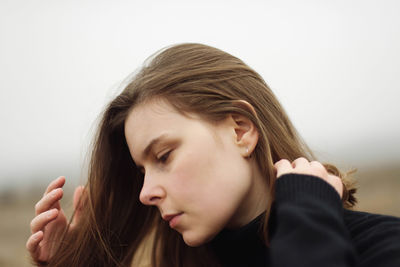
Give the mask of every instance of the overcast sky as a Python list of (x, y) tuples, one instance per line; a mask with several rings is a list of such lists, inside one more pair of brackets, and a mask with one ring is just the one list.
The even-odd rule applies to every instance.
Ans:
[(300, 133), (322, 159), (347, 166), (400, 164), (399, 92), (400, 88), (400, 1), (336, 0), (288, 1), (234, 1), (114, 1), (0, 0), (0, 117), (1, 121), (0, 142), (0, 186), (8, 184), (31, 184), (49, 180), (60, 175), (65, 175), (73, 181), (78, 181), (87, 148), (96, 119), (106, 103), (119, 92), (119, 84), (132, 72), (136, 70), (149, 55), (168, 45), (185, 42), (199, 42), (217, 47), (240, 58), (261, 74), (276, 94)]

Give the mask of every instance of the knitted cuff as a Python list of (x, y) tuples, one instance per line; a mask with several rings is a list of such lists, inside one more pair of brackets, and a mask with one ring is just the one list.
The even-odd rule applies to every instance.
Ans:
[(321, 178), (315, 176), (309, 175), (299, 174), (289, 173), (291, 174), (286, 174), (277, 179), (276, 183), (275, 200), (277, 203), (290, 202), (300, 204), (306, 200), (310, 200), (310, 199), (323, 202), (339, 210), (343, 209), (342, 208), (342, 204), (340, 196), (333, 186), (332, 186)]

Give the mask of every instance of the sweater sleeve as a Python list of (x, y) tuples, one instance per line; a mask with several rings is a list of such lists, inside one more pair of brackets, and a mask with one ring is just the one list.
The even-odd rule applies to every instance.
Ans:
[(344, 219), (353, 241), (356, 245), (360, 260), (359, 267), (370, 267), (374, 266), (385, 267), (400, 267), (400, 218), (392, 216), (376, 214), (358, 211), (348, 210), (344, 209)]
[(270, 238), (270, 266), (276, 267), (305, 266), (309, 267), (318, 266), (322, 266), (326, 267), (333, 266), (357, 266), (358, 261), (355, 249), (351, 241), (350, 236), (343, 219), (343, 210), (341, 200), (339, 195), (333, 187), (320, 178), (313, 176), (297, 174), (286, 174), (276, 180), (276, 191), (275, 200), (272, 211), (273, 215), (272, 230)]

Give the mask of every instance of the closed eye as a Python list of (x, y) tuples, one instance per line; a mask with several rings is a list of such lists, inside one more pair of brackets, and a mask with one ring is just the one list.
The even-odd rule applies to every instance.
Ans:
[(172, 151), (172, 150), (169, 151), (163, 154), (159, 157), (156, 159), (161, 163), (166, 163), (168, 159), (170, 154)]

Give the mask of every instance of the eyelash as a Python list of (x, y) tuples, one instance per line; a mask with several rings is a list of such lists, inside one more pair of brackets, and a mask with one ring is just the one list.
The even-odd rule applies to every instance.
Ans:
[(164, 163), (168, 160), (169, 156), (172, 151), (171, 149), (170, 151), (169, 151), (165, 153), (156, 159), (160, 162), (163, 163)]

